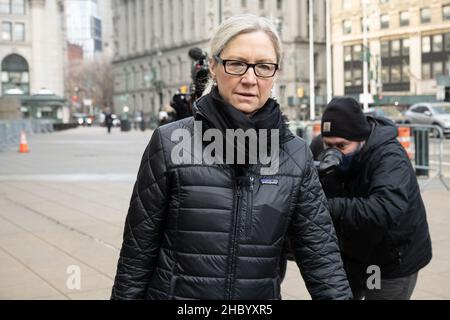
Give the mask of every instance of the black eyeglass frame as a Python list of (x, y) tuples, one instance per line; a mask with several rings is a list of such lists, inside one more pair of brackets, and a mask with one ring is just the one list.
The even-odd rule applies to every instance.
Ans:
[[(260, 78), (270, 78), (274, 77), (279, 68), (279, 65), (275, 63), (262, 63), (250, 64), (243, 61), (232, 59), (222, 59), (219, 55), (215, 55), (214, 57), (217, 62), (223, 65), (225, 73), (232, 75), (239, 76), (246, 74), (249, 68), (253, 68), (255, 75)], [(237, 62), (245, 64), (247, 66), (244, 72), (237, 74), (239, 73), (231, 73), (227, 70), (226, 66), (227, 62)], [(275, 66), (275, 70), (271, 76), (262, 76), (257, 73), (256, 68), (257, 65), (270, 65)]]

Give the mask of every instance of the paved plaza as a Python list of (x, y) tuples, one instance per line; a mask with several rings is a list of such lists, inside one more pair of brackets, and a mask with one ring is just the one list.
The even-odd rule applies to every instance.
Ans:
[[(67, 131), (28, 137), (30, 153), (21, 155), (16, 149), (0, 152), (0, 299), (109, 299), (122, 239), (123, 226), (134, 181), (143, 152), (151, 136), (151, 131), (132, 131), (124, 134), (115, 128), (109, 136), (104, 128), (80, 128)], [(450, 194), (436, 180), (424, 191), (423, 196), (427, 209), (432, 239), (434, 256), (431, 264), (420, 272), (416, 290), (412, 299), (450, 299)], [(290, 262), (282, 289), (283, 299), (310, 299), (296, 265)]]

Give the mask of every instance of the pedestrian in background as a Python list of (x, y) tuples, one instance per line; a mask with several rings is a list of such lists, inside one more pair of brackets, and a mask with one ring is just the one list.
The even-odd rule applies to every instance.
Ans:
[(105, 126), (106, 124), (108, 134), (110, 134), (111, 133), (111, 129), (113, 125), (113, 120), (111, 112), (108, 109), (105, 114)]
[[(270, 95), (278, 74), (282, 55), (280, 38), (270, 20), (250, 15), (234, 16), (223, 23), (212, 38), (210, 71), (214, 84), (210, 92), (197, 101), (194, 111), (194, 116), (162, 126), (156, 130), (143, 156), (125, 224), (124, 237), (112, 294), (112, 299), (282, 299), (280, 290), (282, 269), (286, 262), (284, 243), (290, 237), (293, 251), (312, 299), (352, 299), (342, 262), (333, 225), (313, 162), (312, 155), (304, 141), (292, 134), (284, 121), (278, 104)], [(227, 129), (257, 130), (264, 129), (279, 132), (279, 169), (275, 175), (261, 175), (261, 163), (228, 164), (175, 164), (172, 155), (174, 144), (170, 137), (176, 129), (195, 130), (194, 120), (202, 123), (204, 128), (214, 128), (224, 134)], [(236, 143), (232, 151), (237, 153)]]
[[(431, 243), (425, 209), (416, 177), (407, 153), (397, 140), (397, 127), (388, 119), (365, 116), (357, 102), (353, 98), (339, 97), (333, 99), (327, 106), (321, 119), (323, 147), (338, 149), (344, 154), (342, 164), (337, 172), (321, 180), (328, 199), (330, 210), (338, 236), (346, 270), (355, 298), (391, 300), (403, 300), (410, 299), (416, 284), (418, 272), (430, 262), (432, 255)], [(366, 281), (368, 277), (367, 270), (368, 266), (379, 266), (381, 273), (381, 288), (369, 290)], [(320, 150), (317, 141), (311, 145), (317, 158)]]

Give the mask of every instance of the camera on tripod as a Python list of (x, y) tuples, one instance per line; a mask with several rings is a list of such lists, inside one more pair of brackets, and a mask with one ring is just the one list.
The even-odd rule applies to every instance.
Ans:
[(191, 71), (191, 84), (189, 88), (185, 87), (179, 92), (174, 95), (170, 103), (171, 107), (175, 110), (174, 120), (179, 120), (188, 117), (192, 115), (192, 106), (193, 102), (202, 96), (208, 82), (209, 76), (209, 72), (207, 54), (199, 48), (195, 47), (188, 51), (189, 56), (193, 61)]

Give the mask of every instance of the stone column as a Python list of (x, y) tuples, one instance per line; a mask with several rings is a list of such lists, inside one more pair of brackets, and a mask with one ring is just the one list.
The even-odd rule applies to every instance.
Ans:
[(47, 86), (45, 80), (49, 76), (47, 73), (46, 54), (45, 45), (44, 47), (46, 33), (44, 21), (45, 17), (45, 0), (30, 0), (31, 22), (31, 29), (32, 60), (30, 64), (30, 95)]

